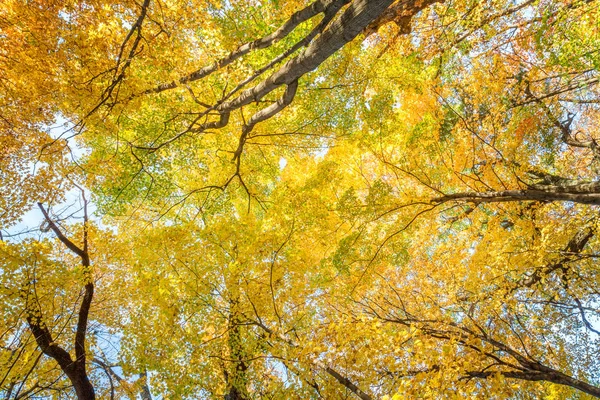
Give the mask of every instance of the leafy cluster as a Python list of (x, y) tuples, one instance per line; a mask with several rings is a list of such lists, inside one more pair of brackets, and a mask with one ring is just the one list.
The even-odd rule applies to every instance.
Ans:
[[(599, 144), (600, 100), (600, 3), (596, 0), (382, 0), (98, 1), (6, 0), (0, 7), (0, 239), (0, 396), (9, 399), (118, 398), (229, 399), (464, 399), (582, 399), (600, 397), (600, 218)], [(15, 235), (15, 225), (36, 203), (44, 222), (26, 235)], [(60, 205), (79, 198), (79, 210)]]

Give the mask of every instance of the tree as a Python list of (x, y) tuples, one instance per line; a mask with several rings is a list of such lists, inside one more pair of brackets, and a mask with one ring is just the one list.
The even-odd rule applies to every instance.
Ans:
[[(256, 399), (260, 398), (573, 398), (600, 397), (598, 304), (600, 291), (596, 210), (600, 197), (597, 179), (598, 65), (598, 2), (592, 0), (444, 1), (344, 0), (237, 2), (201, 1), (125, 0), (106, 2), (8, 1), (0, 11), (2, 106), (2, 187), (24, 182), (3, 200), (0, 228), (8, 227), (37, 201), (53, 237), (2, 241), (3, 318), (1, 392), (8, 398), (71, 396), (79, 399), (133, 397)], [(51, 215), (70, 188), (87, 186), (103, 220), (65, 223), (76, 219)], [(70, 128), (58, 135), (50, 129), (56, 119), (68, 121)]]

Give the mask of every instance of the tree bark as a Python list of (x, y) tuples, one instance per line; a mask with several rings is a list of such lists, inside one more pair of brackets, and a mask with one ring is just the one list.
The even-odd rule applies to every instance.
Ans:
[(72, 384), (79, 400), (95, 400), (95, 392), (86, 371), (86, 359), (85, 344), (88, 318), (91, 304), (93, 298), (94, 288), (91, 276), (87, 240), (87, 202), (84, 197), (84, 231), (83, 246), (79, 247), (64, 235), (51, 218), (40, 202), (38, 206), (42, 212), (50, 229), (54, 232), (57, 238), (69, 249), (80, 257), (87, 282), (84, 287), (84, 296), (78, 312), (78, 318), (74, 344), (76, 358), (72, 359), (70, 353), (55, 343), (50, 331), (42, 319), (42, 311), (37, 307), (35, 302), (27, 305), (27, 315), (26, 319), (38, 345), (43, 353), (57, 361), (57, 362)]
[(505, 377), (510, 378), (529, 381), (545, 381), (572, 387), (578, 390), (591, 395), (600, 399), (600, 388), (574, 378), (557, 371), (548, 371), (544, 372), (536, 371), (503, 371), (499, 372), (495, 371), (483, 371), (481, 372), (469, 372), (467, 376), (475, 378), (482, 378), (484, 379), (499, 374)]
[(237, 296), (229, 301), (230, 305), (230, 310), (228, 328), (228, 344), (232, 366), (226, 374), (226, 378), (227, 392), (224, 397), (224, 400), (246, 400), (249, 398), (247, 388), (247, 379), (246, 372), (249, 367), (246, 360), (247, 356), (243, 342), (242, 322), (239, 307), (239, 299)]
[(453, 201), (465, 202), (477, 204), (499, 202), (528, 201), (548, 202), (559, 201), (569, 201), (582, 204), (596, 205), (600, 205), (600, 182), (581, 182), (573, 184), (532, 184), (527, 189), (481, 192), (462, 192), (444, 195), (431, 199), (431, 203), (438, 204)]
[(317, 38), (299, 55), (289, 61), (282, 67), (262, 82), (255, 86), (240, 93), (238, 97), (230, 101), (223, 103), (216, 109), (220, 112), (229, 112), (260, 99), (282, 85), (290, 85), (304, 75), (318, 67), (328, 58), (339, 50), (346, 44), (351, 41), (392, 4), (394, 0), (355, 0), (348, 7), (341, 16), (332, 21), (328, 28)]

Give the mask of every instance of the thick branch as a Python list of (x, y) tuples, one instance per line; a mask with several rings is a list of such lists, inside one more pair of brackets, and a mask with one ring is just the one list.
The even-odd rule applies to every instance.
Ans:
[(376, 32), (380, 27), (388, 23), (393, 22), (400, 28), (400, 33), (407, 34), (411, 32), (411, 20), (416, 14), (425, 8), (435, 3), (443, 2), (446, 0), (418, 0), (414, 1), (399, 1), (395, 3), (382, 13), (376, 20), (369, 24), (365, 31), (366, 36)]
[(138, 381), (141, 389), (141, 391), (140, 395), (142, 400), (152, 400), (152, 397), (150, 389), (148, 385), (148, 379), (146, 370), (140, 374), (140, 377)]
[(595, 205), (600, 205), (600, 182), (586, 182), (574, 184), (536, 184), (530, 185), (528, 189), (481, 192), (464, 192), (449, 194), (437, 197), (431, 199), (431, 203), (438, 204), (452, 201), (473, 203), (475, 204), (501, 202), (524, 201), (537, 201), (541, 202), (564, 201), (569, 201), (577, 203)]
[(364, 30), (367, 25), (374, 20), (393, 3), (393, 0), (354, 0), (342, 14), (332, 22), (328, 28), (317, 38), (299, 55), (290, 61), (262, 82), (255, 86), (242, 92), (237, 98), (220, 105), (217, 109), (223, 111), (236, 109), (260, 99), (282, 85), (289, 85), (307, 73), (315, 69)]
[[(149, 151), (155, 151), (189, 133), (199, 133), (211, 128), (220, 128), (226, 125), (231, 112), (251, 103), (258, 101), (282, 85), (286, 85), (295, 92), (295, 86), (298, 79), (319, 66), (328, 58), (361, 33), (369, 23), (374, 20), (393, 3), (393, 0), (355, 0), (337, 17), (338, 12), (347, 0), (317, 3), (321, 5), (315, 9), (307, 8), (305, 17), (308, 18), (322, 11), (326, 13), (321, 25), (307, 36), (311, 41), (302, 40), (293, 48), (309, 45), (301, 53), (255, 86), (244, 90), (230, 100), (226, 100), (257, 76), (250, 77), (219, 102), (200, 113), (187, 129), (179, 133), (172, 138), (160, 144), (148, 146), (132, 146), (139, 149)], [(215, 71), (223, 63), (232, 62), (227, 58), (204, 70), (200, 70), (182, 79), (186, 82), (199, 79)], [(219, 121), (195, 125), (197, 121), (211, 113), (216, 112), (221, 116)], [(248, 44), (231, 54), (237, 57), (257, 46)], [(259, 39), (260, 46), (266, 45), (280, 36), (276, 35), (267, 40)], [(260, 120), (268, 119), (284, 108), (279, 106), (279, 110), (268, 111), (266, 116)], [(177, 86), (177, 83), (172, 83), (153, 91), (161, 91)], [(323, 30), (322, 33), (313, 40), (311, 39)], [(331, 18), (332, 22), (325, 26)], [(287, 28), (281, 32), (287, 32)]]
[(498, 374), (508, 378), (530, 381), (545, 381), (563, 385), (569, 386), (598, 398), (600, 398), (600, 387), (594, 386), (575, 378), (569, 376), (557, 371), (552, 370), (548, 372), (528, 371), (494, 371), (468, 372), (467, 375), (474, 378), (484, 378), (492, 377)]
[(255, 125), (272, 117), (281, 111), (293, 101), (298, 87), (298, 82), (295, 81), (288, 85), (282, 97), (275, 103), (255, 113), (244, 127), (240, 138), (238, 147), (233, 156), (233, 160), (239, 159), (243, 150), (244, 145), (249, 134), (253, 129)]
[(59, 365), (65, 372), (73, 369), (74, 363), (69, 353), (53, 341), (50, 331), (45, 326), (41, 320), (41, 317), (32, 315), (31, 310), (30, 313), (27, 317), (27, 321), (38, 345), (43, 353), (57, 361)]
[(77, 329), (75, 339), (75, 349), (77, 362), (84, 366), (86, 362), (85, 343), (85, 339), (87, 331), (87, 325), (90, 307), (93, 299), (94, 287), (92, 282), (87, 282), (84, 288), (85, 291), (78, 315)]

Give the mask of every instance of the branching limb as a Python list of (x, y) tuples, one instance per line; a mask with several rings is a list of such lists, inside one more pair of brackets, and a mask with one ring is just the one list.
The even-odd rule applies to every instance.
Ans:
[(147, 90), (142, 94), (157, 93), (174, 88), (180, 85), (196, 81), (205, 78), (216, 71), (225, 67), (240, 58), (254, 50), (267, 48), (288, 36), (294, 29), (304, 22), (332, 8), (339, 8), (350, 0), (318, 0), (303, 9), (295, 13), (275, 31), (268, 35), (248, 43), (242, 45), (225, 57), (210, 65), (195, 71), (173, 82), (162, 84), (152, 89)]
[(504, 202), (527, 201), (549, 202), (558, 201), (569, 201), (577, 203), (593, 205), (600, 205), (600, 182), (581, 182), (572, 184), (531, 184), (528, 189), (516, 190), (493, 191), (483, 192), (461, 192), (435, 197), (430, 200), (432, 204), (439, 204), (452, 201), (471, 203), (475, 204)]
[(80, 257), (86, 279), (84, 296), (79, 309), (77, 325), (75, 336), (75, 360), (73, 360), (68, 352), (54, 342), (50, 331), (42, 320), (42, 312), (38, 305), (28, 304), (27, 322), (35, 338), (38, 345), (44, 354), (56, 360), (73, 385), (79, 400), (94, 400), (95, 396), (93, 387), (87, 375), (86, 366), (85, 340), (87, 329), (87, 323), (94, 290), (93, 282), (91, 278), (87, 239), (88, 241), (87, 228), (88, 219), (87, 210), (87, 201), (84, 195), (84, 231), (83, 246), (79, 247), (63, 234), (41, 203), (37, 204), (42, 212), (50, 229), (54, 232), (56, 236), (67, 248)]
[[(86, 118), (93, 114), (112, 97), (113, 93), (119, 86), (125, 77), (125, 74), (137, 52), (142, 38), (142, 25), (146, 17), (149, 5), (150, 5), (150, 0), (145, 0), (142, 5), (140, 14), (128, 33), (120, 48), (115, 67), (113, 67), (114, 73), (112, 81), (109, 85), (103, 92), (98, 103), (95, 107), (91, 109), (79, 124), (80, 124), (83, 129), (83, 123)], [(128, 42), (130, 41), (134, 34), (136, 35), (126, 59), (123, 58)]]
[[(338, 11), (347, 1), (337, 1), (323, 2), (323, 6), (317, 9), (325, 13), (325, 21), (332, 20), (328, 25), (322, 24), (308, 35), (310, 39), (320, 33), (311, 43), (298, 42), (297, 47), (306, 46), (300, 54), (290, 60), (258, 84), (242, 91), (236, 96), (228, 100), (230, 94), (210, 108), (203, 111), (187, 129), (165, 142), (150, 146), (134, 146), (135, 148), (148, 151), (155, 151), (173, 142), (188, 133), (201, 133), (208, 129), (214, 129), (224, 127), (228, 122), (229, 114), (251, 103), (260, 101), (267, 95), (283, 85), (288, 85), (287, 92), (293, 99), (299, 78), (318, 67), (328, 58), (361, 33), (364, 28), (392, 4), (394, 0), (353, 0), (340, 16)], [(279, 104), (278, 109), (266, 109), (258, 113), (255, 123), (270, 118), (286, 106)], [(220, 115), (219, 121), (196, 125), (197, 121), (215, 111)], [(194, 80), (199, 79), (214, 71), (216, 66), (207, 68), (207, 72), (197, 72), (184, 79), (184, 83), (188, 83), (193, 76)], [(250, 51), (253, 46), (247, 45), (243, 51)], [(170, 88), (174, 83), (170, 83), (164, 90)], [(238, 90), (243, 86), (238, 85), (234, 92)], [(307, 14), (314, 13), (314, 10)]]
[[(600, 388), (561, 372), (517, 351), (508, 345), (495, 339), (484, 331), (477, 332), (455, 322), (433, 321), (422, 320), (408, 314), (403, 318), (397, 315), (383, 316), (375, 313), (377, 318), (381, 319), (386, 322), (397, 323), (407, 327), (417, 327), (424, 334), (433, 338), (451, 341), (493, 360), (493, 365), (500, 368), (490, 369), (486, 368), (480, 371), (469, 371), (465, 372), (467, 378), (480, 378), (484, 379), (499, 374), (509, 378), (531, 381), (545, 381), (572, 387), (583, 392), (600, 398)], [(516, 362), (512, 363), (505, 361), (494, 354), (499, 351), (511, 357)], [(474, 339), (494, 349), (493, 353), (483, 347), (475, 344)]]
[(275, 103), (259, 111), (253, 115), (243, 129), (239, 141), (238, 147), (234, 153), (233, 159), (234, 161), (238, 160), (241, 156), (246, 139), (257, 123), (264, 121), (272, 117), (281, 111), (292, 102), (296, 93), (298, 85), (298, 81), (296, 80), (287, 86), (286, 90), (281, 98)]
[(522, 279), (512, 291), (516, 290), (520, 287), (532, 287), (541, 281), (543, 277), (548, 275), (557, 270), (568, 270), (567, 263), (573, 260), (574, 257), (582, 252), (588, 242), (595, 234), (594, 230), (591, 228), (586, 228), (576, 233), (566, 246), (563, 252), (564, 256), (558, 261), (536, 270), (533, 274)]

